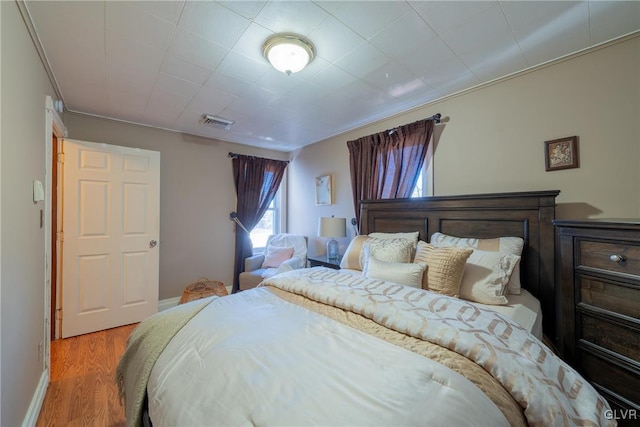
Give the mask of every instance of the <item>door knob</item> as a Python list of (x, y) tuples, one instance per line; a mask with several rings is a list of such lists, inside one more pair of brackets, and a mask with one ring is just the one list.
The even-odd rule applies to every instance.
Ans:
[(151, 240), (149, 243), (149, 247), (152, 248), (153, 248), (157, 245), (157, 241), (155, 240)]

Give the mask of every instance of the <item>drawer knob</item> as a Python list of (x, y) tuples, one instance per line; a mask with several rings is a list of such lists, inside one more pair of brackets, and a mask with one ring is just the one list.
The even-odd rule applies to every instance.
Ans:
[(615, 262), (620, 263), (625, 261), (625, 260), (624, 256), (615, 254), (611, 255), (610, 255), (609, 259), (613, 262)]

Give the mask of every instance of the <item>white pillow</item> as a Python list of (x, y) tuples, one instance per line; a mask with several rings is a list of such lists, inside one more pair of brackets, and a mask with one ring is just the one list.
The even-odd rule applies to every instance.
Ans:
[(412, 242), (404, 238), (388, 239), (386, 238), (382, 239), (370, 237), (364, 242), (360, 256), (360, 264), (364, 267), (366, 257), (373, 256), (381, 261), (390, 262), (408, 263), (411, 262), (413, 254), (413, 246)]
[[(514, 255), (521, 257), (524, 245), (524, 240), (519, 237), (504, 237), (485, 239), (458, 237), (436, 232), (431, 237), (430, 242), (433, 246), (440, 247), (446, 247), (471, 248), (486, 251), (492, 251)], [(520, 260), (519, 258), (507, 285), (507, 293), (512, 294), (521, 294), (520, 269)]]
[(366, 277), (402, 284), (418, 288), (422, 288), (422, 278), (426, 268), (426, 264), (402, 263), (380, 261), (375, 256), (370, 256), (366, 259), (363, 274)]
[(497, 252), (474, 250), (466, 262), (460, 288), (460, 298), (485, 304), (498, 305), (508, 304), (508, 300), (505, 296), (506, 287), (515, 267), (520, 260), (519, 256)]

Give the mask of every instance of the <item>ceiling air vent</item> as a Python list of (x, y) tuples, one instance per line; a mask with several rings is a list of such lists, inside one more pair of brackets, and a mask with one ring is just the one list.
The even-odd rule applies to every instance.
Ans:
[(231, 120), (217, 116), (207, 114), (203, 114), (199, 122), (204, 125), (227, 130), (230, 130), (234, 122), (235, 121)]

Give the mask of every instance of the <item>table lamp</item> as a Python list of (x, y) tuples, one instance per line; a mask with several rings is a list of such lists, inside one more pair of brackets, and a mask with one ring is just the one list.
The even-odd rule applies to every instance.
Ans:
[(339, 254), (339, 245), (335, 238), (346, 237), (346, 218), (337, 218), (333, 217), (321, 217), (318, 226), (318, 235), (321, 237), (327, 237), (331, 239), (327, 243), (327, 251), (326, 249), (327, 259), (334, 260), (338, 258)]

